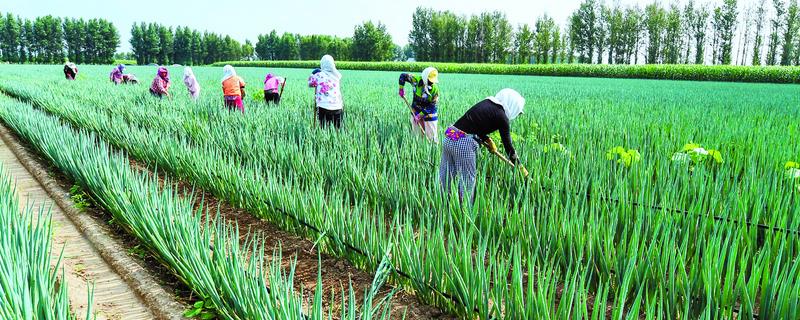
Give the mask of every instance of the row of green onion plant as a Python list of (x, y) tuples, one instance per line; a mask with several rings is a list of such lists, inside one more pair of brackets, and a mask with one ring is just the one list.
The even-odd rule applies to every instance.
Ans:
[[(773, 110), (770, 114), (750, 116), (766, 117), (772, 122), (758, 123), (762, 128), (766, 125), (770, 130), (763, 135), (753, 137), (738, 126), (732, 130), (726, 126), (726, 119), (695, 119), (688, 115), (681, 122), (708, 123), (704, 128), (681, 126), (671, 130), (669, 139), (654, 136), (651, 124), (662, 114), (644, 112), (635, 116), (645, 118), (625, 126), (620, 133), (616, 126), (579, 125), (584, 122), (558, 124), (563, 127), (540, 125), (523, 117), (520, 131), (523, 159), (537, 159), (546, 152), (553, 139), (565, 143), (571, 151), (573, 161), (567, 164), (532, 161), (528, 166), (547, 173), (547, 184), (560, 183), (565, 175), (591, 174), (594, 182), (591, 194), (612, 194), (623, 197), (631, 189), (636, 192), (643, 188), (655, 189), (662, 193), (671, 191), (688, 196), (670, 200), (652, 199), (659, 208), (671, 206), (731, 216), (746, 215), (750, 220), (767, 223), (781, 223), (773, 212), (781, 212), (788, 191), (792, 191), (781, 177), (779, 168), (789, 157), (782, 155), (791, 148), (766, 149), (786, 139), (756, 140), (746, 141), (741, 138), (759, 139), (776, 136), (786, 118), (783, 110)], [(153, 102), (134, 87), (120, 88), (92, 83), (87, 86), (81, 84), (61, 90), (52, 101), (78, 99), (139, 125), (170, 131), (201, 144), (211, 144), (233, 156), (242, 157), (242, 162), (283, 165), (272, 155), (275, 148), (286, 148), (280, 139), (260, 149), (252, 143), (267, 135), (272, 139), (282, 138), (283, 127), (261, 122), (228, 120), (219, 115), (218, 99), (209, 98), (214, 94), (208, 93), (199, 108), (193, 103), (176, 103), (163, 108), (157, 121), (143, 109), (128, 106)], [(352, 130), (356, 148), (359, 143), (367, 143), (367, 149), (355, 155), (373, 160), (372, 151), (401, 150), (412, 153), (410, 157), (388, 157), (377, 163), (378, 168), (403, 169), (410, 158), (420, 164), (437, 163), (436, 148), (418, 148), (418, 141), (404, 139), (406, 127), (392, 121), (379, 121), (397, 112), (386, 108), (369, 108), (355, 111), (352, 119), (360, 124)], [(705, 168), (697, 173), (691, 173), (670, 160), (673, 153), (687, 142), (697, 137), (712, 141), (714, 147), (738, 148), (737, 152), (724, 151), (727, 162), (723, 168)], [(617, 143), (622, 138), (642, 147), (646, 162), (631, 170), (615, 170), (602, 160), (609, 144), (599, 143), (606, 139)], [(563, 101), (536, 95), (537, 109), (559, 108), (564, 109), (586, 108), (585, 114), (596, 114), (597, 106), (573, 101), (566, 105)], [(740, 201), (756, 197), (767, 197), (765, 210), (742, 210), (747, 204), (724, 209), (704, 198)], [(263, 117), (277, 119), (273, 123), (282, 124), (284, 118), (310, 117), (309, 110), (280, 108), (262, 112)], [(354, 80), (360, 93), (355, 99), (356, 108), (371, 101), (380, 100), (368, 84), (372, 80), (360, 78)], [(410, 197), (409, 203), (399, 205), (412, 205), (424, 201), (414, 193), (405, 198), (392, 194), (371, 192), (370, 196), (383, 199), (389, 209), (394, 202)], [(309, 141), (310, 126), (301, 126), (284, 138), (288, 142)], [(316, 148), (310, 151), (317, 161), (332, 161), (341, 159), (324, 156), (339, 149)], [(347, 170), (348, 177), (376, 167), (372, 160), (353, 165), (353, 172)], [(626, 102), (605, 109), (601, 115), (620, 114), (633, 118), (621, 109), (630, 107)], [(354, 190), (386, 190), (383, 180), (372, 182), (374, 186), (353, 184)], [(285, 99), (288, 103), (301, 99), (296, 87), (288, 87)], [(322, 172), (324, 178), (335, 183), (341, 172)], [(237, 139), (230, 139), (213, 131), (234, 130)], [(457, 95), (458, 100), (444, 103), (467, 106), (467, 99)], [(247, 116), (260, 118), (258, 105), (248, 101), (254, 113)], [(378, 131), (375, 141), (357, 138)], [(712, 103), (721, 104), (734, 99), (713, 97)], [(443, 114), (444, 120), (460, 113), (456, 111)], [(571, 141), (590, 134), (592, 139), (581, 139), (577, 145)], [(421, 181), (430, 181), (429, 175), (417, 174)], [(580, 187), (575, 183), (564, 186), (576, 191)], [(778, 187), (761, 191), (764, 183)], [(180, 94), (176, 92), (176, 101), (187, 102)], [(713, 196), (708, 193), (698, 192), (700, 188), (714, 191)], [(706, 132), (716, 132), (713, 137), (705, 137)], [(744, 193), (753, 197), (735, 198)], [(609, 119), (609, 124), (613, 124), (620, 119)], [(693, 176), (685, 182), (674, 181)], [(213, 139), (221, 136), (225, 137), (220, 142)], [(696, 130), (701, 130), (702, 136), (697, 136)], [(569, 169), (568, 173), (554, 172)], [(631, 91), (645, 91), (635, 87)], [(432, 188), (430, 184), (418, 187)], [(678, 110), (688, 109), (677, 105)]]
[[(64, 282), (63, 276), (59, 276), (62, 255), (58, 255), (55, 264), (50, 264), (53, 258), (51, 214), (43, 208), (37, 212), (30, 205), (21, 210), (14, 183), (4, 169), (0, 166), (0, 225), (3, 230), (0, 234), (0, 304), (0, 319), (42, 319), (65, 320), (78, 318), (70, 308), (68, 287)], [(87, 310), (86, 319), (92, 319), (92, 293), (90, 289)]]
[[(273, 155), (278, 169), (243, 162), (212, 145), (200, 145), (171, 131), (154, 129), (165, 125), (142, 125), (119, 116), (99, 113), (82, 99), (57, 99), (69, 91), (49, 87), (35, 92), (20, 85), (16, 92), (28, 92), (27, 98), (76, 125), (97, 132), (116, 145), (149, 162), (169, 170), (260, 216), (291, 226), (283, 213), (290, 212), (313, 224), (330, 237), (328, 248), (372, 267), (378, 262), (347, 252), (347, 245), (354, 245), (375, 256), (391, 242), (397, 267), (413, 276), (410, 285), (422, 296), (432, 295), (430, 286), (448, 292), (460, 302), (462, 312), (477, 309), (482, 317), (517, 314), (512, 311), (532, 304), (536, 291), (507, 291), (508, 288), (530, 283), (531, 272), (517, 281), (508, 276), (509, 266), (544, 270), (557, 265), (562, 278), (572, 270), (587, 269), (586, 287), (572, 285), (575, 296), (596, 291), (604, 282), (611, 290), (608, 301), (617, 301), (623, 313), (636, 301), (628, 288), (640, 289), (654, 312), (645, 314), (687, 314), (743, 312), (735, 304), (757, 306), (754, 301), (785, 300), (797, 290), (786, 287), (788, 294), (769, 296), (769, 285), (759, 285), (767, 264), (757, 264), (758, 271), (728, 262), (724, 257), (735, 256), (737, 261), (751, 261), (763, 254), (762, 261), (773, 261), (775, 256), (788, 257), (769, 281), (790, 275), (796, 262), (796, 238), (773, 234), (759, 235), (753, 228), (632, 208), (624, 204), (593, 203), (584, 197), (539, 191), (544, 182), (576, 186), (587, 192), (608, 186), (587, 178), (593, 166), (607, 165), (604, 152), (599, 161), (583, 161), (589, 165), (574, 167), (562, 164), (562, 155), (549, 153), (533, 164), (563, 179), (541, 179), (530, 184), (509, 183), (507, 179), (489, 178), (472, 212), (462, 212), (446, 201), (434, 197), (413, 210), (398, 204), (390, 215), (365, 194), (327, 182), (332, 177), (314, 178), (328, 172), (357, 171), (346, 166), (364, 156), (373, 166), (371, 152), (390, 150), (377, 143), (365, 150), (354, 133), (309, 135), (304, 121), (271, 120), (272, 110), (254, 111), (244, 118), (226, 113), (211, 105), (195, 107), (197, 117), (188, 112), (177, 113), (191, 123), (209, 122), (232, 131), (219, 130), (218, 134), (277, 146)], [(418, 174), (391, 175), (364, 168), (362, 180), (388, 179), (394, 183), (389, 192), (408, 192), (422, 180)], [(192, 104), (162, 103), (143, 99), (127, 108), (149, 110), (153, 123), (172, 109), (192, 110)], [(697, 196), (683, 192), (668, 194), (652, 189), (627, 189), (624, 198), (644, 202), (658, 199), (691, 198)], [(729, 283), (726, 292), (736, 292), (733, 299), (725, 298), (720, 290), (712, 290), (719, 279), (699, 272), (720, 264), (734, 265), (724, 270), (724, 279), (743, 279)], [(319, 164), (315, 149), (332, 151), (351, 158), (345, 167)], [(237, 134), (236, 128), (252, 125), (263, 128), (262, 138)], [(716, 246), (728, 251), (722, 258), (706, 258), (706, 247)], [(504, 173), (491, 164), (482, 163), (481, 172), (501, 177)], [(645, 290), (668, 281), (672, 286), (660, 293), (649, 293)], [(546, 304), (560, 306), (561, 297), (554, 297)], [(746, 285), (755, 289), (747, 295), (739, 294)], [(697, 171), (686, 179), (699, 180)], [(524, 258), (512, 259), (514, 251)], [(781, 208), (784, 217), (791, 209)], [(709, 189), (698, 194), (714, 194)], [(407, 251), (403, 258), (396, 253)], [(393, 243), (386, 239), (403, 239)], [(12, 84), (1, 84), (7, 90)], [(562, 284), (572, 280), (559, 279)]]
[[(280, 268), (281, 257), (272, 255), (270, 264), (259, 235), (252, 235), (241, 245), (237, 227), (215, 220), (203, 220), (205, 208), (195, 209), (193, 195), (174, 189), (169, 182), (160, 187), (157, 179), (133, 170), (124, 154), (113, 151), (93, 134), (74, 130), (60, 123), (59, 119), (47, 115), (25, 104), (3, 97), (1, 101), (0, 117), (18, 134), (32, 145), (61, 170), (88, 190), (102, 206), (109, 211), (117, 222), (140, 240), (166, 266), (221, 317), (228, 319), (310, 319), (324, 319), (331, 315), (322, 311), (322, 291), (318, 290), (310, 300), (293, 290), (293, 268), (288, 272)], [(343, 298), (343, 310), (351, 310), (341, 318), (354, 319), (366, 314), (378, 314), (385, 319), (391, 315), (381, 303), (357, 308), (355, 300)], [(384, 264), (379, 274), (383, 274), (388, 266)], [(318, 288), (322, 279), (318, 277)], [(376, 282), (379, 288), (383, 283)]]

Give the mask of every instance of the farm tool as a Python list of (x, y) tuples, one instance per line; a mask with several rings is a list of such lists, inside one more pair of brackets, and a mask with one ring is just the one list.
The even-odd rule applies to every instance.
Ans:
[(285, 85), (287, 80), (285, 77), (283, 80), (279, 94), (279, 98), (283, 98), (282, 97), (284, 90)]
[(506, 157), (502, 154), (498, 152), (496, 148), (491, 148), (489, 144), (485, 141), (481, 141), (481, 144), (494, 155), (500, 159), (503, 162), (507, 164), (513, 168), (519, 168), (520, 172), (522, 173), (524, 177), (528, 177), (529, 173), (526, 168), (522, 164), (516, 165)]
[[(415, 115), (414, 110), (411, 106), (407, 99), (405, 97), (401, 97), (409, 109), (410, 112), (413, 118)], [(415, 120), (414, 122), (419, 126), (422, 133), (426, 138), (426, 139), (431, 140), (427, 137), (425, 128), (423, 124)]]
[(316, 104), (316, 98), (314, 98), (313, 97), (311, 106), (312, 108), (311, 127), (313, 129), (317, 120), (318, 112)]

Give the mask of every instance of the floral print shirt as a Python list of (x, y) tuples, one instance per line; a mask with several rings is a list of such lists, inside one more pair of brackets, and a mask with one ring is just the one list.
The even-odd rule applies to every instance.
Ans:
[(311, 75), (308, 80), (308, 86), (316, 88), (315, 93), (315, 99), (317, 107), (329, 110), (339, 110), (343, 109), (343, 102), (340, 87), (340, 79), (326, 72), (320, 72)]
[(153, 81), (151, 85), (150, 91), (155, 94), (162, 95), (164, 95), (168, 93), (168, 88), (169, 90), (170, 83), (165, 80), (159, 76), (156, 76)]

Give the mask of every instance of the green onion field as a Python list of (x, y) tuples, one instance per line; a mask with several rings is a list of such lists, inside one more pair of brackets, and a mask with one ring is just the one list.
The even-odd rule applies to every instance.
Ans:
[[(207, 219), (181, 195), (184, 190), (160, 189), (157, 181), (131, 171), (127, 157), (203, 190), (255, 217), (315, 242), (318, 249), (375, 275), (378, 287), (386, 276), (390, 285), (456, 318), (471, 319), (800, 319), (800, 86), (788, 84), (490, 75), (440, 73), (439, 135), (474, 104), (506, 87), (518, 90), (526, 99), (525, 112), (511, 124), (515, 146), (530, 175), (527, 179), (484, 150), (479, 156), (477, 194), (473, 207), (459, 204), (458, 197), (440, 189), (438, 177), (441, 147), (411, 135), (407, 108), (397, 94), (398, 72), (343, 70), (344, 124), (340, 132), (318, 128), (312, 120), (312, 92), (306, 80), (311, 70), (241, 67), (236, 70), (247, 83), (246, 113), (229, 112), (222, 105), (221, 67), (193, 67), (202, 88), (200, 100), (192, 102), (182, 81), (183, 67), (170, 67), (172, 99), (157, 100), (147, 92), (157, 68), (131, 65), (126, 71), (139, 77), (139, 85), (115, 86), (107, 79), (112, 66), (82, 66), (76, 81), (65, 81), (60, 66), (0, 65), (0, 120), (63, 174), (78, 182), (137, 240), (222, 319), (324, 319), (328, 316), (319, 306), (329, 293), (292, 291), (291, 270), (282, 271), (261, 253), (258, 239), (241, 246), (234, 228), (218, 220)], [(380, 304), (356, 303), (344, 289), (333, 298), (344, 307), (333, 318), (388, 318)], [(280, 107), (264, 105), (261, 90), (267, 71), (288, 78)], [(0, 286), (0, 299), (17, 293)], [(4, 269), (0, 271), (0, 285), (8, 276)]]

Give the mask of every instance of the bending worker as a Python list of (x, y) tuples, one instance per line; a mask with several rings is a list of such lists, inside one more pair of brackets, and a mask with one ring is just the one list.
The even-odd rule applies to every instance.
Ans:
[(440, 168), (440, 181), (444, 192), (449, 194), (452, 180), (458, 178), (459, 200), (463, 202), (465, 195), (470, 196), (470, 201), (474, 203), (474, 194), (476, 178), (476, 163), (478, 147), (482, 144), (494, 153), (497, 149), (495, 143), (488, 135), (495, 131), (499, 131), (505, 150), (513, 164), (518, 164), (518, 157), (513, 147), (511, 137), (510, 122), (523, 112), (525, 100), (518, 92), (512, 89), (502, 89), (493, 97), (488, 97), (472, 107), (457, 121), (445, 130)]
[(309, 87), (315, 88), (315, 101), (317, 116), (321, 127), (324, 128), (331, 124), (337, 129), (341, 129), (343, 112), (343, 100), (340, 86), (342, 75), (337, 69), (333, 57), (327, 54), (321, 58), (319, 72), (313, 71), (308, 80)]
[(116, 85), (123, 83), (123, 75), (125, 68), (126, 67), (122, 64), (117, 65), (112, 71), (109, 76), (110, 80)]
[(223, 69), (222, 86), (225, 105), (230, 111), (234, 110), (238, 110), (244, 113), (245, 109), (243, 103), (245, 83), (243, 79), (237, 75), (233, 66), (229, 65), (225, 65)]
[(277, 105), (279, 104), (282, 92), (282, 88), (285, 84), (285, 79), (274, 75), (273, 73), (268, 73), (264, 81), (264, 95), (265, 103), (269, 104), (270, 103)]
[(130, 74), (123, 74), (122, 77), (122, 82), (125, 84), (138, 84), (138, 80), (135, 75), (128, 73)]
[(152, 95), (161, 99), (166, 96), (171, 98), (168, 91), (170, 87), (171, 83), (169, 77), (169, 73), (166, 67), (159, 67), (157, 73), (152, 82), (149, 90)]
[(69, 62), (64, 65), (64, 73), (67, 80), (75, 80), (78, 72), (78, 68), (77, 67), (74, 63), (70, 62)]
[(197, 100), (200, 94), (200, 86), (196, 79), (196, 78), (191, 67), (184, 67), (184, 83), (187, 88), (191, 98), (195, 101)]
[[(405, 100), (405, 93), (404, 88), (406, 83), (411, 83), (413, 86), (413, 100), (411, 104), (414, 114), (411, 115), (412, 132), (424, 134), (430, 140), (438, 144), (438, 110), (437, 105), (439, 97), (438, 76), (438, 70), (432, 67), (425, 68), (420, 77), (406, 73), (402, 73), (399, 78), (399, 95)], [(424, 129), (424, 133), (419, 131)]]

